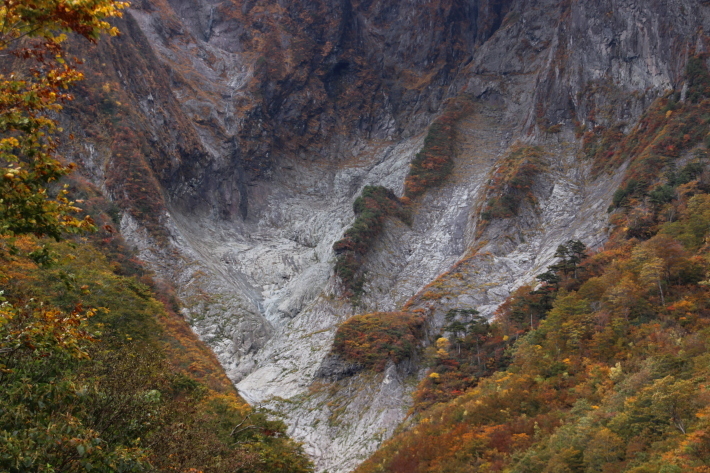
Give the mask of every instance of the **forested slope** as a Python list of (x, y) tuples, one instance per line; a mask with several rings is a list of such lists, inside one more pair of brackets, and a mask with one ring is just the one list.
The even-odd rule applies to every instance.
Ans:
[(85, 180), (72, 174), (73, 168), (58, 153), (57, 111), (73, 99), (68, 88), (84, 76), (75, 68), (79, 60), (67, 54), (63, 46), (68, 34), (94, 43), (102, 34), (118, 34), (106, 20), (119, 16), (126, 4), (105, 0), (76, 3), (61, 1), (5, 2), (0, 9), (0, 50), (4, 51), (0, 79), (0, 325), (0, 470), (6, 472), (159, 472), (312, 471), (312, 466), (298, 445), (285, 436), (285, 424), (246, 404), (237, 394), (213, 355), (175, 311), (180, 307), (168, 284), (154, 280), (115, 230), (118, 209)]
[[(278, 410), (319, 471), (348, 472), (369, 457), (409, 413), (407, 447), (378, 454), (377, 462), (406, 468), (512, 468), (535, 449), (541, 470), (633, 468), (672, 447), (636, 446), (638, 438), (685, 439), (672, 417), (654, 417), (655, 433), (628, 434), (606, 419), (615, 416), (606, 394), (622, 396), (625, 381), (703, 327), (705, 263), (702, 223), (706, 176), (707, 52), (710, 48), (710, 4), (693, 0), (296, 0), (140, 0), (113, 22), (123, 34), (98, 44), (50, 34), (33, 49), (1, 59), (1, 93), (28, 93), (19, 101), (0, 101), (0, 228), (7, 239), (3, 255), (5, 381), (20, 389), (66, 380), (79, 388), (54, 404), (78, 430), (57, 444), (71, 468), (80, 468), (89, 444), (74, 449), (74, 439), (101, 437), (101, 450), (91, 448), (92, 466), (125, 459), (125, 468), (279, 469), (282, 460), (297, 469), (308, 467), (278, 426), (248, 412), (179, 317), (185, 318), (213, 352), (246, 400)], [(569, 464), (560, 467), (548, 442), (583, 398), (605, 416), (575, 448)], [(120, 380), (135, 378), (138, 395), (127, 397), (129, 425), (108, 437), (102, 405)], [(602, 465), (585, 452), (601, 424), (620, 439), (619, 456)], [(516, 395), (474, 422), (446, 404), (496, 399), (496, 385)], [(36, 0), (2, 5), (58, 6), (62, 22), (87, 18), (66, 13), (78, 5), (107, 6), (106, 0)], [(35, 91), (24, 89), (27, 58), (58, 74)], [(640, 390), (673, 374), (670, 384), (698, 378), (684, 363), (639, 383)], [(609, 389), (593, 397), (586, 388), (592, 372), (609, 370)], [(100, 366), (124, 366), (133, 351), (146, 360), (146, 375), (134, 364), (113, 372)], [(699, 426), (693, 405), (681, 415), (686, 433)], [(29, 408), (17, 391), (7, 390), (14, 413)], [(427, 427), (429, 418), (437, 435), (426, 442), (414, 433)], [(644, 338), (667, 333), (668, 341), (649, 348)], [(135, 250), (151, 273), (134, 261), (118, 234)], [(73, 328), (68, 339), (52, 328), (66, 320)], [(55, 159), (57, 152), (78, 168), (67, 181), (71, 166)], [(6, 457), (18, 462), (26, 441)], [(94, 27), (76, 32), (96, 40)], [(106, 362), (111, 350), (126, 355)], [(208, 388), (194, 387), (185, 374)]]
[(618, 162), (629, 162), (623, 183), (614, 196), (610, 211), (611, 237), (604, 247), (591, 253), (576, 239), (559, 246), (556, 263), (538, 276), (537, 285), (520, 287), (499, 309), (490, 324), (471, 311), (451, 311), (439, 340), (425, 355), (431, 369), (415, 393), (415, 402), (407, 425), (356, 471), (361, 472), (675, 472), (703, 472), (710, 471), (710, 392), (708, 388), (710, 349), (710, 298), (708, 277), (710, 268), (710, 174), (708, 155), (710, 112), (710, 79), (702, 58), (690, 58), (686, 72), (689, 88), (683, 92), (669, 93), (655, 102), (628, 135), (586, 135), (586, 156), (601, 174)]
[(59, 243), (27, 236), (1, 239), (3, 300), (0, 334), (2, 338), (0, 393), (0, 468), (5, 471), (198, 471), (210, 472), (259, 471), (310, 471), (309, 461), (300, 453), (299, 447), (284, 436), (285, 425), (246, 404), (237, 394), (211, 352), (195, 336), (184, 320), (172, 310), (168, 286), (159, 287), (113, 234), (106, 234), (94, 237), (73, 239)]

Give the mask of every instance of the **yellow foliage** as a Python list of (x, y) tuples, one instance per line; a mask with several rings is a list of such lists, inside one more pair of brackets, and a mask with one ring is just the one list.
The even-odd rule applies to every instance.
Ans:
[(436, 344), (437, 348), (442, 349), (447, 349), (450, 345), (450, 343), (448, 339), (444, 337), (440, 337), (442, 338), (437, 339)]

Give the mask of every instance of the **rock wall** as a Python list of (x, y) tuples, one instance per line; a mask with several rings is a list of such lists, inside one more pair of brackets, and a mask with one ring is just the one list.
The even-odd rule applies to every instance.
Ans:
[[(389, 436), (406, 415), (410, 394), (423, 370), (416, 360), (389, 366), (382, 374), (364, 373), (341, 366), (328, 354), (337, 325), (352, 314), (412, 307), (426, 310), (429, 334), (437, 333), (449, 308), (475, 308), (489, 316), (512, 290), (544, 271), (558, 244), (575, 237), (596, 248), (605, 241), (606, 209), (623, 174), (623, 167), (600, 175), (581, 151), (581, 134), (606, 127), (628, 132), (655, 97), (681, 87), (688, 56), (707, 52), (708, 5), (692, 0), (609, 0), (594, 2), (539, 0), (301, 0), (292, 2), (257, 0), (141, 0), (129, 11), (118, 42), (85, 50), (88, 68), (101, 74), (90, 79), (86, 92), (116, 113), (96, 112), (95, 119), (105, 130), (92, 135), (76, 116), (65, 117), (87, 145), (69, 152), (82, 165), (85, 173), (123, 207), (121, 231), (160, 275), (176, 283), (194, 330), (211, 346), (245, 399), (276, 408), (285, 415), (292, 435), (303, 442), (321, 471), (348, 472)], [(343, 298), (333, 274), (333, 246), (353, 219), (352, 203), (364, 185), (384, 185), (401, 196), (410, 161), (422, 147), (427, 128), (452, 97), (466, 97), (472, 110), (456, 123), (454, 171), (445, 184), (416, 200), (411, 226), (392, 219), (366, 258), (364, 293), (356, 305)], [(484, 222), (480, 215), (490, 195), (489, 180), (512, 150), (533, 144), (542, 148), (544, 169), (532, 185), (533, 200), (522, 202), (516, 216)], [(115, 139), (122, 126), (135, 130), (137, 138)], [(126, 179), (122, 169), (139, 169), (141, 175)], [(150, 211), (137, 211), (149, 195)]]

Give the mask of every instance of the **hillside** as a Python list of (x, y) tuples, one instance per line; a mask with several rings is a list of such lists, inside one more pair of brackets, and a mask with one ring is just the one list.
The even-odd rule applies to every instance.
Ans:
[(0, 75), (0, 362), (0, 470), (10, 473), (97, 472), (310, 472), (313, 466), (296, 443), (285, 436), (285, 425), (265, 410), (249, 406), (237, 393), (214, 356), (176, 312), (180, 306), (170, 283), (154, 278), (114, 228), (119, 210), (57, 153), (60, 129), (55, 118), (73, 98), (68, 90), (84, 76), (75, 68), (79, 60), (68, 55), (64, 44), (72, 33), (77, 41), (95, 42), (102, 36), (115, 36), (119, 32), (105, 20), (120, 16), (127, 5), (106, 0), (87, 3), (7, 2), (0, 8), (2, 68)]
[[(95, 44), (71, 40), (68, 51), (82, 59), (85, 77), (57, 120), (76, 139), (59, 142), (59, 151), (77, 166), (76, 189), (92, 189), (110, 208), (110, 224), (158, 282), (174, 289), (171, 322), (183, 334), (182, 318), (210, 349), (244, 400), (282, 415), (289, 436), (299, 442), (320, 472), (366, 471), (454, 471), (521, 468), (537, 471), (620, 471), (701, 467), (702, 453), (683, 461), (677, 452), (701, 438), (704, 395), (702, 366), (706, 268), (704, 215), (706, 188), (707, 82), (710, 6), (696, 0), (605, 0), (597, 3), (562, 0), (297, 0), (140, 0), (114, 21), (122, 35)], [(679, 390), (695, 394), (680, 414), (649, 414)], [(560, 444), (568, 429), (577, 432), (573, 446)], [(613, 454), (592, 449), (609, 440)], [(422, 444), (433, 431), (441, 443)]]
[(464, 313), (451, 313), (443, 335), (426, 358), (431, 368), (414, 393), (415, 403), (406, 427), (356, 471), (375, 472), (505, 471), (510, 472), (702, 472), (709, 467), (707, 367), (708, 305), (708, 240), (710, 221), (707, 127), (710, 77), (700, 59), (691, 59), (688, 68), (688, 99), (680, 104), (672, 93), (654, 103), (629, 135), (615, 139), (597, 156), (610, 161), (626, 154), (631, 163), (609, 209), (612, 228), (609, 242), (589, 255), (580, 241), (570, 241), (557, 248), (558, 262), (538, 276), (540, 287), (522, 286), (501, 306), (490, 324)]

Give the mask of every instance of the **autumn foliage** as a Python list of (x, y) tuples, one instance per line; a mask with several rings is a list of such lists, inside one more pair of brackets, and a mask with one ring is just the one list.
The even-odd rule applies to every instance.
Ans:
[(544, 170), (543, 151), (537, 146), (517, 146), (502, 162), (494, 172), (486, 191), (487, 201), (481, 215), (481, 219), (485, 221), (507, 218), (517, 215), (521, 202), (526, 201), (534, 205), (536, 200), (532, 192), (535, 177)]
[(460, 97), (452, 100), (446, 107), (442, 115), (436, 119), (429, 129), (423, 147), (410, 164), (410, 169), (405, 182), (405, 198), (411, 199), (423, 194), (427, 189), (441, 185), (454, 169), (454, 160), (456, 133), (456, 123), (472, 110), (472, 104), (468, 97)]
[[(707, 387), (710, 326), (710, 246), (710, 176), (706, 162), (708, 124), (700, 114), (709, 93), (703, 64), (692, 59), (687, 70), (692, 85), (685, 100), (664, 111), (671, 97), (659, 99), (635, 130), (616, 144), (608, 158), (627, 159), (631, 162), (611, 217), (612, 235), (605, 247), (594, 253), (584, 252), (574, 240), (558, 250), (558, 262), (538, 277), (537, 284), (519, 288), (499, 310), (493, 322), (481, 331), (478, 348), (474, 351), (466, 314), (454, 314), (447, 330), (425, 354), (433, 366), (415, 393), (416, 411), (409, 425), (356, 471), (361, 472), (646, 472), (710, 472), (710, 391)], [(489, 371), (475, 370), (477, 353), (499, 366)], [(593, 153), (597, 160), (607, 153), (601, 148)], [(501, 356), (491, 349), (497, 344), (504, 349)]]
[[(152, 279), (114, 230), (119, 211), (78, 177), (59, 187), (56, 183), (73, 169), (57, 156), (59, 129), (53, 117), (71, 97), (65, 89), (83, 77), (61, 46), (70, 32), (94, 42), (101, 33), (117, 34), (106, 20), (119, 15), (126, 4), (105, 0), (42, 0), (27, 2), (5, 1), (0, 7), (0, 49), (14, 57), (10, 74), (0, 74), (0, 281), (0, 470), (10, 472), (221, 472), (312, 471), (311, 465), (298, 446), (286, 437), (284, 424), (249, 406), (240, 399), (215, 360), (176, 313), (178, 303), (168, 285)], [(85, 212), (95, 215), (82, 217), (69, 192), (84, 196)], [(79, 237), (88, 229), (97, 230), (91, 237)]]
[(396, 363), (413, 357), (417, 354), (423, 333), (424, 318), (419, 314), (403, 312), (376, 312), (378, 313), (363, 314), (352, 317), (343, 323), (337, 330), (332, 351), (348, 362), (355, 364), (367, 369), (382, 371), (390, 361)]
[[(628, 135), (623, 135), (619, 128), (607, 128), (599, 127), (585, 133), (583, 149), (587, 157), (593, 160), (595, 172), (612, 171), (629, 159), (631, 169), (626, 173), (622, 190), (628, 195), (640, 196), (649, 191), (649, 186), (656, 181), (657, 174), (679, 157), (681, 153), (692, 148), (706, 140), (708, 124), (710, 120), (710, 100), (708, 96), (710, 78), (702, 56), (692, 56), (689, 60), (686, 70), (689, 86), (685, 97), (681, 97), (681, 92), (672, 92), (657, 100), (651, 105)], [(620, 200), (616, 200), (615, 205), (620, 204)]]
[[(47, 247), (53, 256), (50, 265), (38, 263), (30, 256), (5, 254), (1, 260), (5, 271), (1, 280), (4, 302), (0, 307), (0, 366), (3, 371), (0, 384), (0, 468), (9, 471), (53, 471), (38, 469), (38, 463), (50, 465), (57, 471), (100, 471), (201, 471), (205, 472), (262, 471), (309, 471), (309, 463), (296, 445), (284, 436), (284, 423), (267, 418), (265, 413), (253, 409), (240, 399), (213, 355), (194, 335), (185, 321), (172, 311), (167, 286), (153, 280), (144, 269), (141, 276), (118, 260), (111, 261), (88, 242), (49, 243), (19, 236), (11, 242), (28, 255)], [(123, 259), (131, 267), (138, 263)]]
[(114, 35), (118, 32), (106, 20), (118, 16), (128, 4), (109, 0), (92, 0), (79, 3), (60, 0), (30, 2), (5, 2), (0, 10), (0, 49), (15, 60), (4, 59), (5, 65), (13, 64), (12, 72), (0, 74), (0, 220), (0, 233), (48, 235), (57, 238), (66, 233), (74, 233), (91, 227), (91, 221), (76, 215), (79, 210), (68, 198), (66, 189), (51, 189), (50, 185), (72, 170), (72, 166), (65, 164), (56, 156), (57, 140), (53, 135), (58, 128), (52, 114), (62, 109), (61, 103), (73, 99), (66, 89), (84, 76), (72, 65), (73, 60), (67, 57), (62, 45), (67, 38), (67, 33), (75, 33), (93, 42), (103, 33)]
[(393, 216), (405, 221), (409, 221), (408, 211), (392, 191), (381, 186), (365, 186), (361, 194), (355, 201), (353, 207), (356, 218), (351, 227), (347, 229), (342, 239), (338, 240), (333, 246), (336, 256), (335, 272), (342, 282), (347, 296), (352, 297), (358, 295), (364, 282), (363, 275), (358, 273), (364, 256), (373, 244), (383, 229), (384, 223), (387, 217)]

